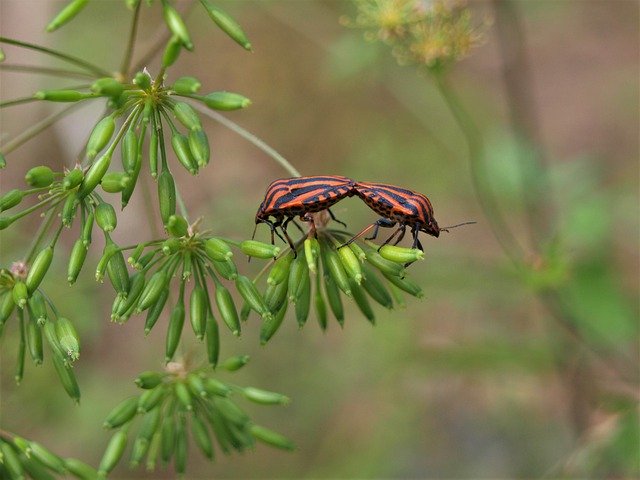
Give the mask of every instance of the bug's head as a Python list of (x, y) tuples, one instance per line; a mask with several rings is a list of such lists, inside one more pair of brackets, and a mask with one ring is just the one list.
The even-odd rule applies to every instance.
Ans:
[(428, 224), (422, 226), (420, 229), (422, 231), (437, 238), (440, 234), (441, 230), (436, 221), (433, 217), (431, 217)]

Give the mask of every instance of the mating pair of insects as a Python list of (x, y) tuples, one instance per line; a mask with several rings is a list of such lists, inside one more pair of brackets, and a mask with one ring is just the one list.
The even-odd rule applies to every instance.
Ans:
[[(382, 217), (349, 240), (345, 245), (352, 242), (374, 227), (373, 235), (367, 239), (376, 239), (380, 227), (390, 228), (398, 225), (398, 229), (382, 244), (387, 244), (398, 235), (395, 244), (399, 243), (405, 235), (406, 228), (410, 226), (413, 237), (413, 248), (424, 250), (417, 236), (420, 231), (436, 237), (447, 229), (439, 227), (434, 217), (432, 204), (425, 195), (406, 189), (391, 185), (379, 183), (358, 182), (344, 176), (310, 176), (275, 180), (269, 187), (255, 217), (256, 227), (260, 223), (266, 223), (271, 229), (271, 241), (274, 242), (274, 233), (289, 244), (295, 252), (295, 247), (287, 231), (288, 224), (297, 216), (308, 222), (313, 222), (312, 214), (326, 209), (332, 219), (344, 224), (336, 219), (329, 208), (346, 197), (359, 196), (368, 206)], [(278, 229), (284, 234), (284, 239)]]

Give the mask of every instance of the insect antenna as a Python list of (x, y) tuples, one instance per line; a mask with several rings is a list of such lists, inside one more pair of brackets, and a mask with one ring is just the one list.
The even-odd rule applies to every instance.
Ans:
[(440, 231), (449, 232), (449, 230), (455, 228), (466, 225), (476, 224), (478, 222), (474, 221), (467, 221), (469, 222), (465, 222), (461, 223), (451, 226), (440, 228)]

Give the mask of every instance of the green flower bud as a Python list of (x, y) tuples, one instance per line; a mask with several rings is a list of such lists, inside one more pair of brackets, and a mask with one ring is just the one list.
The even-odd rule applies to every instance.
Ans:
[(187, 387), (184, 383), (179, 381), (174, 384), (176, 397), (180, 403), (184, 406), (185, 409), (191, 411), (193, 407), (191, 396)]
[(245, 276), (239, 274), (235, 281), (236, 288), (240, 294), (250, 307), (260, 315), (264, 317), (270, 315), (269, 310), (264, 300), (251, 280)]
[(196, 443), (206, 458), (211, 459), (214, 457), (212, 441), (208, 430), (203, 421), (194, 414), (191, 418), (192, 435)]
[(403, 266), (399, 264), (386, 259), (382, 257), (379, 253), (372, 249), (367, 249), (366, 252), (368, 262), (375, 267), (382, 273), (386, 275), (396, 276), (400, 278), (404, 277), (405, 273)]
[[(45, 301), (43, 295), (36, 289), (29, 300), (29, 310), (32, 317), (39, 325), (44, 325), (47, 320), (47, 314)], [(2, 323), (1, 312), (0, 315), (0, 323)], [(0, 305), (0, 313), (2, 310), (2, 307)], [(11, 295), (8, 296), (12, 299)]]
[(12, 291), (6, 291), (1, 298), (0, 303), (0, 326), (4, 325), (7, 320), (15, 308), (15, 302), (14, 297)]
[(81, 184), (82, 180), (84, 179), (84, 175), (83, 171), (79, 168), (74, 168), (68, 172), (63, 179), (62, 183), (64, 190), (69, 190), (74, 188)]
[(158, 456), (160, 450), (161, 444), (161, 431), (157, 430), (151, 440), (148, 450), (146, 464), (146, 470), (151, 471), (155, 470), (156, 464), (156, 460)]
[(214, 267), (216, 272), (224, 278), (228, 280), (233, 281), (238, 277), (238, 271), (236, 265), (230, 260), (225, 261), (211, 261)]
[(190, 390), (194, 396), (203, 398), (209, 396), (204, 386), (203, 380), (198, 374), (192, 373), (187, 376), (187, 385)]
[(161, 384), (166, 376), (166, 374), (158, 372), (152, 371), (146, 371), (139, 374), (133, 382), (140, 388), (145, 389), (152, 389)]
[(151, 330), (157, 321), (167, 301), (169, 292), (168, 289), (163, 289), (156, 301), (149, 310), (146, 318), (144, 327), (145, 335), (149, 334)]
[(71, 367), (65, 364), (62, 357), (54, 354), (52, 356), (55, 369), (66, 393), (78, 404), (80, 400), (80, 391), (75, 376)]
[(268, 285), (264, 295), (264, 300), (270, 312), (274, 313), (278, 311), (282, 305), (282, 304), (286, 302), (288, 289), (289, 285), (286, 281), (282, 283), (277, 285)]
[(142, 293), (145, 286), (145, 274), (142, 272), (136, 272), (131, 276), (129, 281), (130, 287), (127, 293), (126, 299), (120, 306), (116, 312), (116, 316), (120, 317), (124, 315), (136, 305)]
[(70, 21), (85, 7), (89, 0), (72, 0), (61, 10), (47, 26), (46, 29), (47, 32), (52, 32), (59, 28)]
[(46, 320), (43, 326), (43, 332), (46, 339), (55, 356), (59, 357), (61, 361), (65, 364), (67, 363), (67, 356), (61, 346), (60, 346), (56, 330), (56, 326), (55, 322), (50, 321)]
[(63, 460), (38, 443), (31, 441), (28, 448), (31, 456), (32, 456), (50, 469), (58, 473), (62, 474), (66, 473), (66, 471)]
[(79, 202), (78, 195), (76, 192), (72, 192), (67, 195), (64, 205), (63, 203), (61, 218), (62, 216), (62, 224), (68, 228), (70, 228), (72, 224), (76, 214), (77, 209)]
[(353, 299), (354, 299), (357, 305), (366, 318), (373, 324), (375, 324), (375, 315), (373, 311), (362, 287), (358, 286), (351, 278), (350, 281)]
[(308, 268), (311, 273), (315, 274), (317, 270), (317, 260), (319, 253), (319, 244), (317, 238), (311, 238), (307, 237), (304, 242), (304, 250)]
[(324, 245), (322, 250), (323, 252), (323, 259), (326, 270), (335, 282), (338, 287), (348, 296), (352, 294), (348, 279), (349, 278), (346, 273), (338, 255), (335, 250), (328, 245)]
[(304, 286), (304, 278), (309, 276), (309, 268), (305, 259), (300, 255), (293, 261), (289, 275), (288, 289), (289, 295), (289, 301), (295, 303), (299, 298)]
[(252, 103), (249, 99), (239, 94), (225, 91), (221, 91), (217, 92), (213, 92), (203, 97), (198, 98), (205, 103), (209, 108), (224, 111), (232, 111), (248, 107)]
[(111, 153), (107, 152), (95, 161), (93, 163), (85, 175), (84, 179), (78, 190), (78, 195), (81, 200), (83, 198), (93, 191), (100, 182), (110, 166), (111, 158)]
[(186, 417), (183, 415), (179, 415), (176, 430), (175, 460), (174, 467), (178, 476), (182, 476), (186, 470), (187, 454), (187, 444), (186, 421)]
[(29, 295), (27, 287), (24, 282), (20, 281), (16, 281), (13, 287), (12, 292), (14, 302), (18, 307), (22, 309), (27, 303)]
[(424, 294), (420, 286), (413, 281), (408, 278), (402, 278), (382, 272), (386, 279), (394, 285), (400, 289), (408, 293), (413, 296), (419, 298), (423, 298)]
[(320, 284), (320, 280), (318, 277), (317, 286), (314, 293), (314, 304), (315, 306), (317, 319), (320, 327), (323, 332), (327, 330), (328, 324), (327, 311), (325, 302), (321, 291)]
[(16, 369), (15, 373), (14, 378), (16, 385), (20, 385), (23, 377), (24, 372), (24, 368), (26, 347), (25, 334), (24, 319), (24, 315), (22, 310), (18, 310), (17, 313), (19, 323), (18, 327), (20, 335), (20, 338), (18, 346), (18, 352), (16, 364)]
[(306, 322), (309, 313), (311, 296), (311, 284), (309, 276), (305, 276), (307, 277), (303, 277), (303, 284), (301, 288), (300, 294), (295, 303), (295, 313), (297, 322), (299, 327), (302, 328)]
[(92, 210), (87, 216), (82, 226), (81, 239), (84, 245), (88, 248), (91, 243), (91, 237), (94, 221), (95, 216)]
[(221, 381), (214, 378), (206, 378), (203, 383), (205, 391), (206, 391), (208, 396), (213, 396), (224, 397), (228, 396), (231, 392), (231, 388)]
[(42, 364), (43, 358), (43, 348), (42, 331), (35, 318), (33, 318), (26, 324), (27, 344), (30, 355), (35, 364), (38, 365)]
[(214, 401), (215, 405), (222, 415), (225, 418), (232, 423), (244, 429), (247, 424), (250, 420), (245, 412), (233, 402), (226, 398), (216, 398)]
[(131, 177), (124, 172), (107, 172), (103, 177), (100, 183), (103, 190), (108, 193), (118, 193), (124, 190), (131, 182)]
[(54, 173), (50, 167), (46, 166), (38, 166), (31, 169), (26, 173), (25, 178), (26, 183), (31, 186), (37, 188), (46, 187), (52, 184), (54, 180)]
[(157, 407), (169, 392), (165, 384), (161, 384), (151, 389), (146, 391), (139, 397), (137, 410), (142, 413), (151, 411)]
[(166, 226), (168, 233), (175, 237), (185, 237), (188, 233), (188, 224), (187, 220), (183, 217), (179, 215), (171, 215), (168, 219)]
[(149, 152), (149, 168), (152, 178), (157, 178), (158, 160), (158, 135), (155, 129), (150, 133)]
[(221, 9), (213, 5), (206, 0), (201, 0), (201, 2), (207, 11), (212, 20), (232, 39), (246, 50), (251, 50), (251, 44), (246, 35), (238, 23), (234, 19)]
[(267, 405), (285, 405), (289, 403), (290, 399), (286, 396), (279, 393), (273, 392), (251, 387), (246, 387), (242, 389), (242, 393), (247, 399), (256, 403)]
[(366, 259), (366, 254), (364, 250), (356, 243), (358, 242), (353, 242), (349, 244), (349, 247), (356, 256), (360, 262), (364, 262)]
[(130, 174), (134, 171), (135, 167), (138, 150), (138, 139), (133, 124), (127, 131), (123, 139), (121, 149), (121, 159), (124, 170), (129, 174)]
[(390, 245), (385, 245), (380, 248), (379, 252), (382, 257), (390, 261), (402, 264), (411, 263), (418, 260), (424, 260), (424, 252), (419, 249), (401, 247)]
[(174, 35), (168, 42), (165, 48), (162, 58), (162, 66), (167, 68), (174, 64), (178, 58), (181, 51), (182, 45), (180, 38)]
[(192, 291), (190, 298), (190, 321), (194, 332), (198, 340), (203, 340), (205, 335), (207, 315), (208, 305), (207, 298), (204, 289), (200, 285), (196, 285)]
[(192, 94), (197, 93), (201, 86), (200, 81), (194, 77), (188, 76), (184, 76), (177, 79), (171, 87), (177, 95), (188, 95)]
[(257, 439), (266, 444), (285, 450), (292, 450), (296, 448), (292, 441), (280, 434), (258, 425), (253, 424), (249, 427), (252, 435)]
[(354, 280), (356, 284), (360, 285), (362, 281), (363, 277), (361, 268), (360, 263), (356, 255), (350, 248), (346, 247), (342, 247), (337, 250), (340, 260), (348, 276)]
[(94, 127), (88, 140), (86, 150), (88, 159), (92, 159), (108, 144), (112, 137), (115, 129), (115, 120), (113, 115), (108, 115), (100, 120)]
[(161, 172), (158, 178), (158, 195), (161, 217), (163, 224), (167, 223), (170, 216), (175, 214), (176, 210), (176, 194), (175, 185), (173, 177), (169, 171), (166, 169)]
[(163, 13), (165, 21), (170, 30), (175, 36), (179, 38), (181, 42), (187, 50), (193, 50), (193, 44), (190, 38), (185, 24), (178, 12), (169, 4), (165, 2), (163, 5)]
[(261, 327), (260, 334), (260, 341), (261, 345), (265, 345), (275, 333), (281, 325), (287, 310), (288, 306), (288, 302), (283, 302), (283, 303), (278, 312), (275, 313), (272, 317), (266, 318)]
[(157, 408), (146, 414), (142, 423), (138, 434), (138, 438), (143, 438), (150, 441), (153, 436), (159, 427), (162, 413), (160, 408)]
[(0, 197), (0, 212), (7, 210), (17, 205), (21, 202), (24, 197), (24, 193), (18, 189), (14, 189), (7, 192), (7, 193)]
[(160, 269), (152, 275), (145, 287), (139, 299), (138, 305), (135, 312), (141, 312), (149, 308), (157, 302), (163, 292), (167, 287), (170, 277), (166, 269)]
[(365, 290), (369, 295), (372, 298), (378, 303), (386, 308), (390, 309), (393, 308), (393, 301), (389, 292), (371, 268), (365, 265), (363, 269), (365, 273), (365, 279), (362, 285)]
[(208, 256), (211, 260), (223, 262), (230, 259), (234, 255), (230, 248), (228, 244), (223, 240), (218, 238), (212, 237), (207, 240), (204, 245), (205, 250)]
[(169, 462), (174, 452), (176, 442), (175, 427), (176, 423), (173, 416), (170, 416), (164, 419), (161, 429), (161, 458), (164, 464)]
[(188, 104), (184, 102), (177, 102), (173, 107), (173, 113), (176, 119), (190, 131), (197, 131), (202, 130), (202, 125), (200, 119), (194, 109)]
[(108, 444), (99, 465), (98, 472), (98, 477), (105, 477), (117, 464), (123, 455), (127, 442), (127, 435), (126, 430), (120, 430), (113, 435)]
[(103, 95), (113, 97), (118, 97), (123, 93), (124, 87), (119, 81), (114, 78), (110, 77), (105, 77), (97, 80), (93, 83), (91, 87), (91, 91), (99, 95)]
[(151, 87), (151, 83), (152, 79), (148, 73), (142, 71), (138, 71), (135, 75), (133, 79), (133, 83), (143, 90), (149, 90)]
[(277, 285), (283, 282), (288, 279), (290, 268), (294, 258), (294, 254), (290, 251), (285, 255), (277, 259), (270, 271), (266, 282), (270, 285)]
[(209, 313), (207, 316), (206, 325), (206, 331), (205, 333), (206, 339), (207, 357), (210, 365), (214, 368), (216, 367), (219, 359), (220, 346), (219, 329), (217, 322), (213, 316)]
[(223, 363), (222, 367), (229, 371), (237, 371), (248, 363), (250, 359), (250, 355), (238, 355), (227, 358)]
[(210, 159), (210, 149), (207, 134), (201, 130), (192, 130), (189, 132), (188, 139), (189, 147), (194, 158), (198, 166), (202, 168), (208, 164)]
[(55, 323), (56, 327), (56, 334), (58, 338), (60, 346), (68, 357), (73, 361), (77, 360), (79, 357), (80, 346), (79, 342), (79, 338), (76, 330), (72, 323), (67, 319), (63, 317), (59, 317)]
[(184, 323), (185, 312), (184, 301), (182, 297), (180, 299), (170, 314), (169, 326), (167, 332), (165, 354), (165, 361), (168, 362), (172, 359), (179, 343)]
[(215, 296), (217, 307), (224, 322), (234, 335), (239, 337), (241, 327), (234, 301), (228, 289), (218, 282), (215, 289)]
[(54, 250), (52, 246), (49, 246), (40, 251), (36, 256), (30, 268), (25, 282), (27, 289), (30, 293), (34, 292), (39, 286), (47, 272), (52, 262)]
[(117, 250), (112, 256), (107, 265), (107, 273), (111, 283), (117, 293), (125, 296), (129, 290), (129, 276), (122, 251)]
[(329, 275), (325, 274), (324, 276), (325, 290), (329, 304), (334, 316), (340, 325), (343, 326), (344, 322), (344, 312), (339, 290), (333, 279)]
[(42, 90), (34, 93), (34, 98), (41, 100), (57, 102), (76, 102), (88, 98), (92, 97), (92, 94), (85, 93), (72, 90)]
[(12, 217), (4, 216), (0, 216), (0, 230), (3, 230), (9, 227), (14, 221), (18, 219), (19, 218), (14, 216)]
[(81, 480), (95, 480), (98, 476), (98, 472), (92, 467), (76, 459), (72, 458), (65, 458), (64, 461), (65, 468), (73, 475)]
[(8, 442), (0, 441), (0, 452), (2, 459), (2, 465), (7, 472), (11, 480), (15, 479), (22, 480), (25, 478), (24, 473), (24, 468), (22, 463), (19, 459), (17, 454)]
[(162, 243), (162, 250), (163, 254), (167, 256), (171, 255), (175, 253), (182, 248), (182, 241), (177, 238), (169, 238)]
[(173, 149), (178, 159), (183, 166), (193, 175), (197, 174), (198, 166), (190, 150), (188, 142), (188, 138), (184, 135), (177, 133), (173, 133), (171, 141)]
[(276, 258), (280, 251), (280, 248), (274, 245), (268, 244), (262, 242), (251, 240), (245, 240), (240, 245), (242, 252), (249, 256), (265, 259)]

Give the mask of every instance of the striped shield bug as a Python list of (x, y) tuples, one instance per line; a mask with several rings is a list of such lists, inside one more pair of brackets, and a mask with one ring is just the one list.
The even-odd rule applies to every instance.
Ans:
[[(265, 197), (258, 210), (255, 217), (256, 228), (259, 223), (266, 223), (271, 230), (271, 241), (274, 242), (274, 233), (281, 239), (289, 244), (295, 252), (294, 244), (287, 232), (287, 226), (298, 215), (302, 221), (313, 222), (311, 214), (328, 209), (331, 218), (344, 225), (335, 218), (329, 208), (340, 200), (356, 194), (354, 187), (356, 182), (346, 177), (326, 175), (328, 176), (319, 176), (297, 177), (277, 180), (271, 183), (267, 189)], [(278, 228), (283, 232), (285, 238), (279, 233)]]

